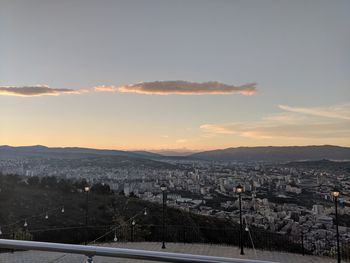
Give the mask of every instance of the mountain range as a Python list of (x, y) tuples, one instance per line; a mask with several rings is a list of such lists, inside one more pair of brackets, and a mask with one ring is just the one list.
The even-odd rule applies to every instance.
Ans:
[(79, 158), (99, 156), (118, 156), (127, 158), (150, 159), (162, 160), (163, 159), (192, 159), (214, 161), (290, 161), (313, 160), (327, 159), (332, 160), (350, 160), (350, 148), (330, 145), (312, 146), (287, 146), (247, 147), (241, 147), (199, 152), (182, 157), (176, 156), (168, 156), (156, 153), (145, 151), (132, 151), (110, 150), (101, 150), (97, 149), (73, 147), (53, 148), (39, 145), (33, 146), (25, 146), (15, 147), (4, 145), (0, 147), (0, 159), (12, 157), (37, 157), (66, 158)]

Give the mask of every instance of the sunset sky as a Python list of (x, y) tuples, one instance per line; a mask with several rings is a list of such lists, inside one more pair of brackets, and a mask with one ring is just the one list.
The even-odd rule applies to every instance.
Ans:
[(162, 149), (201, 150), (243, 146), (332, 144), (350, 147), (350, 1), (306, 0), (294, 1), (261, 0), (193, 1), (135, 0), (119, 1), (112, 0), (98, 1), (77, 0), (71, 1), (1, 0), (0, 8), (0, 145), (23, 145), (74, 146), (109, 149), (156, 150)]

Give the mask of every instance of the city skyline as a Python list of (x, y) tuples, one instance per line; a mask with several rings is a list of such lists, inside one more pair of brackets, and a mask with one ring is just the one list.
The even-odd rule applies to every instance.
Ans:
[(193, 1), (175, 2), (153, 1), (105, 1), (102, 5), (96, 1), (75, 1), (43, 2), (33, 1), (2, 1), (0, 5), (0, 31), (4, 40), (0, 44), (0, 109), (1, 113), (0, 145), (45, 145), (51, 147), (75, 146), (101, 149), (198, 151), (243, 146), (333, 145), (350, 146), (350, 84), (349, 37), (350, 19), (347, 13), (350, 7), (349, 1), (300, 1), (286, 2), (264, 1)]

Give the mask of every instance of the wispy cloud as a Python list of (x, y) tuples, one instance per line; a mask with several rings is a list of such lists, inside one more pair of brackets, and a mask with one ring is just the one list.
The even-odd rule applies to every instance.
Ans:
[(277, 123), (273, 125), (270, 125), (263, 122), (258, 123), (233, 123), (217, 125), (212, 125), (210, 130), (207, 129), (207, 127), (202, 125), (201, 128), (204, 132), (209, 133), (224, 134), (215, 132), (215, 129), (224, 129), (230, 131), (230, 133), (224, 133), (227, 134), (235, 134), (244, 137), (259, 139), (286, 138), (350, 138), (350, 129), (349, 124), (341, 123), (302, 123), (290, 125)]
[(186, 95), (193, 95), (216, 94), (231, 94), (252, 95), (256, 93), (256, 83), (247, 84), (239, 86), (229, 85), (214, 81), (201, 83), (184, 81), (182, 80), (178, 80), (176, 81), (165, 81), (145, 82), (120, 86), (101, 86), (95, 87), (95, 91), (104, 91), (126, 93), (133, 93), (151, 95), (169, 95), (173, 94)]
[(350, 120), (350, 104), (345, 104), (341, 105), (328, 107), (314, 107), (310, 108), (302, 107), (293, 107), (285, 105), (279, 105), (279, 108), (289, 112), (292, 112), (304, 114), (316, 116), (328, 118), (334, 118), (339, 119)]
[(57, 96), (63, 94), (79, 94), (83, 91), (81, 90), (67, 89), (58, 89), (50, 88), (49, 86), (45, 85), (39, 85), (35, 86), (24, 86), (20, 87), (12, 86), (0, 86), (0, 95), (7, 96), (18, 96), (27, 97), (46, 96)]
[(200, 129), (204, 130), (205, 132), (219, 134), (234, 134), (238, 132), (236, 131), (230, 127), (226, 125), (220, 125), (208, 124), (204, 124), (200, 126)]
[(205, 134), (218, 135), (237, 135), (243, 137), (258, 139), (291, 138), (309, 138), (313, 139), (344, 138), (350, 138), (350, 119), (346, 117), (350, 115), (350, 108), (348, 104), (329, 107), (309, 108), (297, 108), (286, 106), (278, 107), (286, 111), (273, 115), (267, 116), (259, 121), (251, 122), (216, 124), (204, 124), (199, 127)]

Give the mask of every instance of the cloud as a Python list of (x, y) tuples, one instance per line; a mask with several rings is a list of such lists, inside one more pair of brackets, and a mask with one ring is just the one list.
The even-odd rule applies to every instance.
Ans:
[[(290, 125), (277, 123), (273, 125), (269, 125), (263, 122), (259, 123), (232, 123), (226, 124), (210, 125), (210, 129), (208, 129), (208, 125), (203, 125), (200, 127), (203, 132), (208, 133), (232, 135), (234, 134), (242, 137), (258, 139), (287, 138), (350, 138), (350, 128), (349, 124), (341, 123), (308, 123), (310, 124), (302, 123)], [(224, 133), (220, 132), (222, 130), (228, 131)]]
[(57, 96), (63, 94), (79, 94), (89, 92), (101, 92), (124, 93), (131, 93), (153, 95), (168, 95), (172, 94), (189, 95), (218, 94), (231, 94), (252, 95), (256, 93), (256, 85), (255, 83), (238, 86), (229, 85), (217, 82), (212, 82), (198, 83), (179, 80), (180, 81), (165, 81), (145, 82), (121, 86), (109, 85), (101, 85), (86, 89), (54, 89), (46, 85), (24, 86), (0, 86), (0, 95), (7, 96), (21, 96), (25, 97), (46, 96)]
[(179, 80), (177, 81), (165, 81), (145, 82), (133, 84), (122, 86), (99, 86), (95, 87), (95, 91), (104, 91), (126, 93), (133, 93), (151, 95), (169, 95), (173, 94), (186, 95), (193, 95), (216, 94), (231, 94), (252, 95), (256, 93), (256, 83), (246, 84), (241, 86), (237, 86), (229, 85), (214, 81), (201, 83), (191, 82)]
[(322, 139), (326, 140), (330, 138), (335, 139), (350, 139), (350, 119), (346, 117), (350, 115), (350, 108), (347, 104), (329, 107), (309, 108), (296, 108), (287, 106), (279, 108), (287, 111), (267, 116), (258, 121), (252, 122), (242, 122), (218, 124), (204, 124), (199, 127), (205, 133), (213, 136), (226, 135), (236, 135), (242, 137), (257, 139), (294, 138), (299, 139), (303, 138), (314, 139)]
[(315, 107), (311, 108), (301, 107), (293, 107), (285, 105), (280, 105), (278, 106), (279, 108), (289, 112), (299, 113), (304, 114), (322, 117), (329, 118), (334, 118), (339, 119), (350, 120), (350, 104), (343, 104), (343, 105), (328, 107)]
[(200, 129), (204, 130), (205, 132), (219, 134), (233, 134), (238, 133), (230, 128), (224, 125), (217, 125), (209, 124), (205, 124), (200, 126)]
[(13, 86), (0, 86), (0, 95), (9, 96), (19, 96), (26, 97), (45, 96), (57, 96), (63, 94), (79, 94), (84, 91), (80, 90), (68, 89), (56, 89), (50, 88), (46, 85), (38, 85), (36, 86), (23, 86), (19, 87)]
[(118, 87), (110, 85), (102, 85), (94, 87), (94, 91), (99, 92), (118, 92)]

